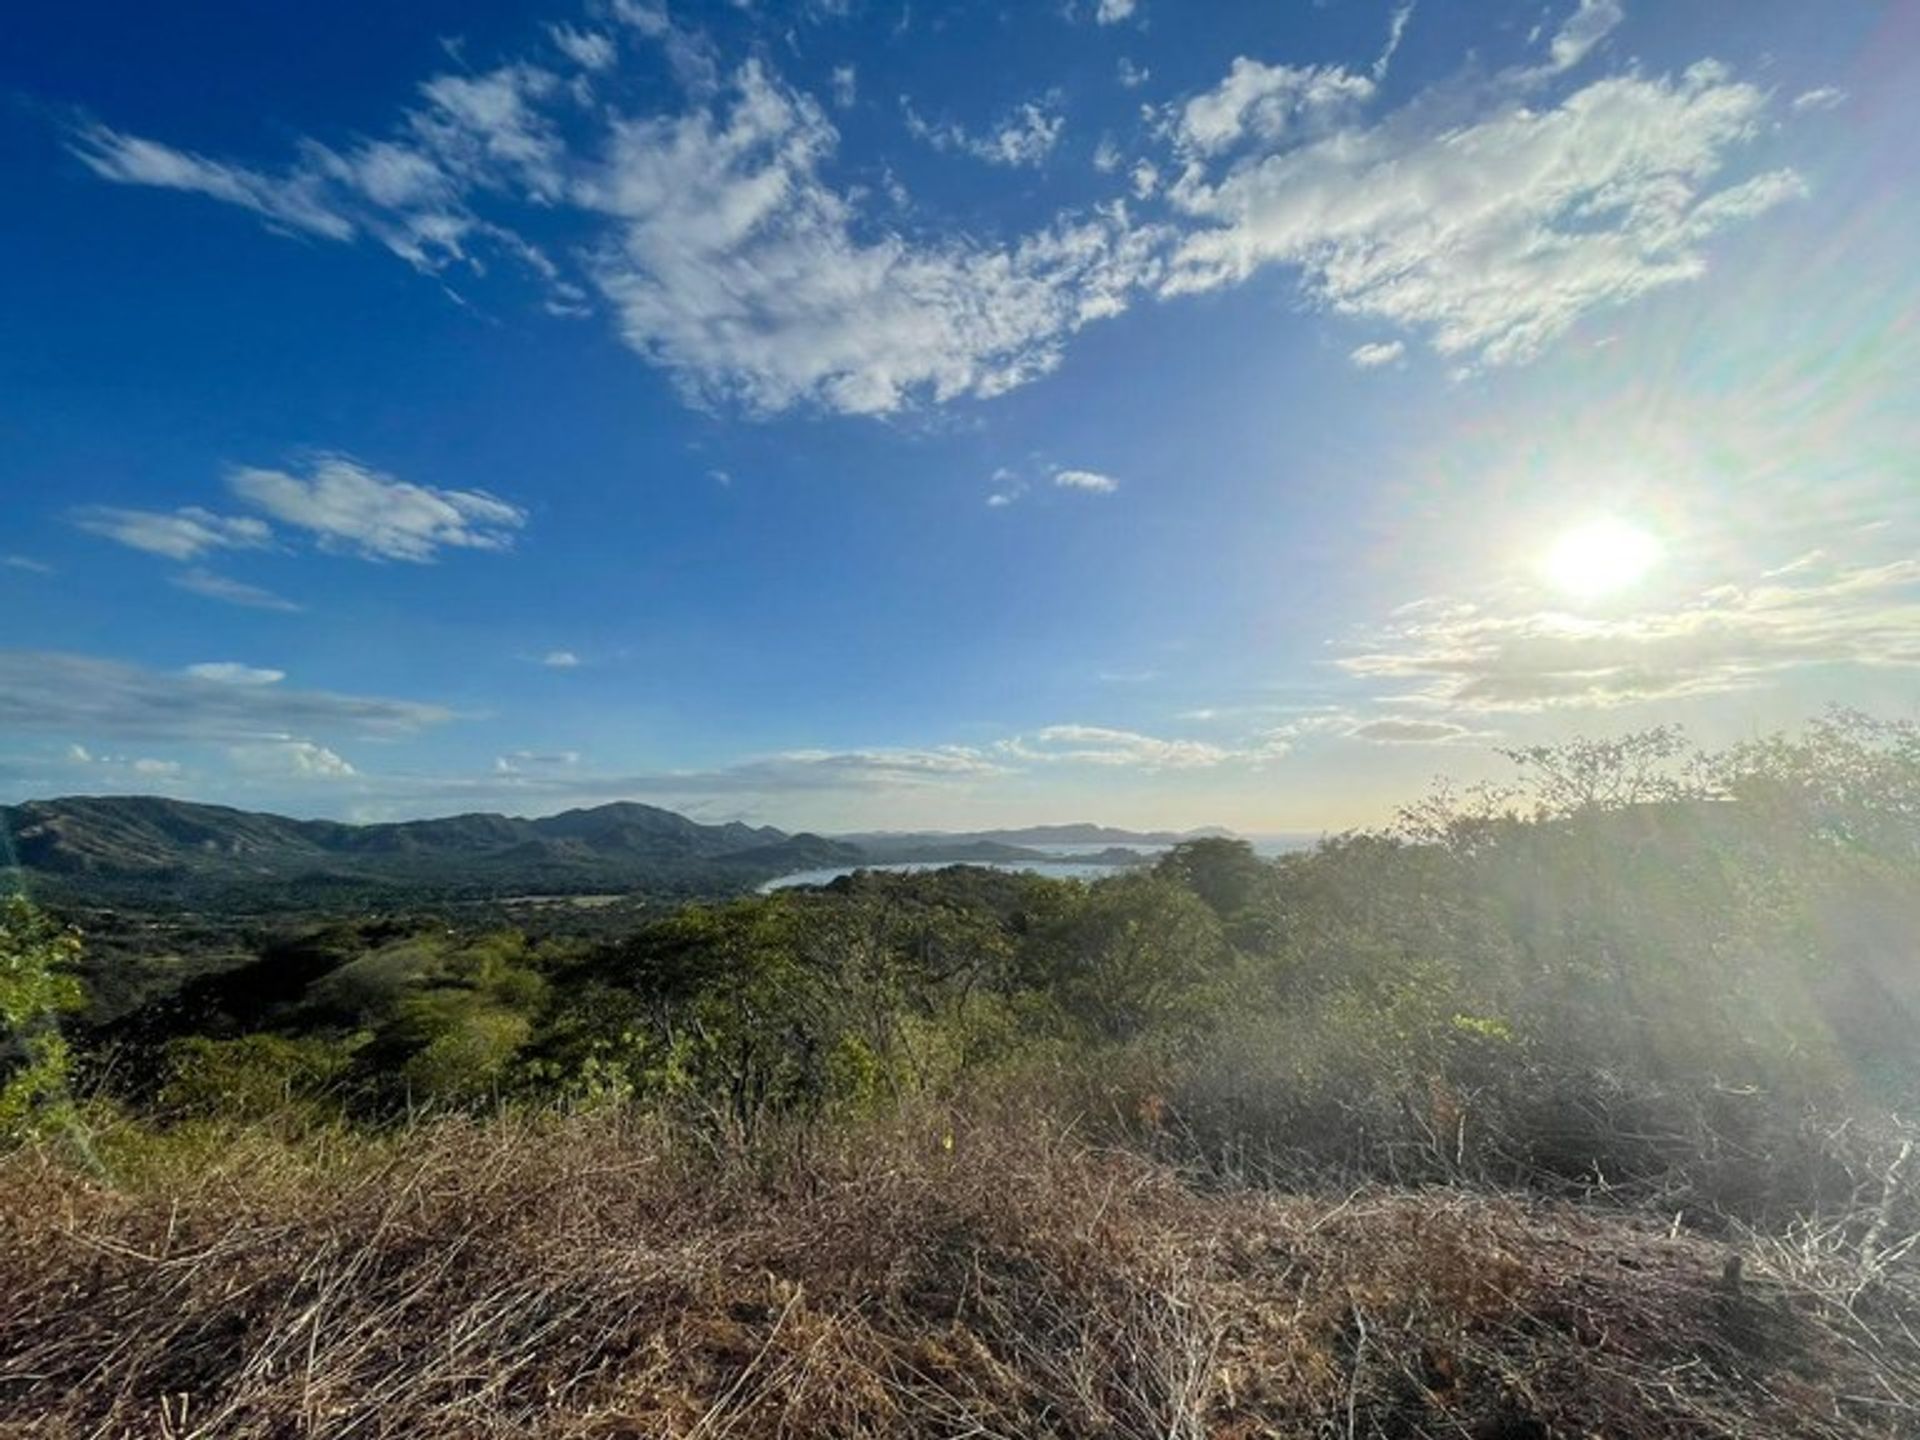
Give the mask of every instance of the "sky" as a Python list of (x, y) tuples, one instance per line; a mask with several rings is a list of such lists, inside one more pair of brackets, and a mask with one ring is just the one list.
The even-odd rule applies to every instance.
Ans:
[(1920, 231), (1911, 138), (1920, 124), (1920, 3), (1689, 0), (1049, 0), (997, 5), (908, 0), (427, 0), (309, 5), (11, 4), (0, 35), (0, 799), (140, 792), (359, 821), (488, 809), (531, 815), (622, 798), (799, 829), (970, 828), (1049, 821), (1308, 832), (1379, 823), (1438, 776), (1493, 774), (1499, 748), (1678, 722), (1709, 745), (1796, 723), (1837, 702), (1895, 718), (1920, 714)]

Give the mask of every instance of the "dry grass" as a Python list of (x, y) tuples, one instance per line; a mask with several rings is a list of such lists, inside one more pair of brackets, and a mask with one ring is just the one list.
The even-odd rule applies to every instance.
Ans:
[(1468, 1190), (1365, 1191), (1339, 1197), (1197, 1192), (1141, 1157), (1091, 1148), (1039, 1117), (926, 1115), (771, 1161), (694, 1164), (645, 1127), (606, 1116), (438, 1122), (332, 1153), (270, 1145), (113, 1191), (30, 1155), (0, 1165), (0, 1435), (545, 1437), (976, 1436), (1905, 1436), (1920, 1435), (1920, 1289), (1908, 1258), (1884, 1235), (1870, 1263), (1814, 1233), (1735, 1252), (1651, 1221)]

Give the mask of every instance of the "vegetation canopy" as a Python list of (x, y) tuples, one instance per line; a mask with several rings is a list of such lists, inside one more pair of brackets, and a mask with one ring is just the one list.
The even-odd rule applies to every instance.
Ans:
[[(0, 1414), (38, 1433), (93, 1433), (157, 1413), (222, 1434), (330, 1433), (336, 1421), (393, 1433), (571, 1433), (597, 1415), (634, 1433), (785, 1432), (916, 1434), (966, 1425), (1090, 1434), (1551, 1433), (1900, 1435), (1919, 1414), (1920, 1178), (1910, 1173), (1920, 1075), (1920, 753), (1912, 726), (1838, 712), (1805, 730), (1702, 755), (1672, 729), (1515, 753), (1511, 785), (1430, 796), (1394, 825), (1267, 861), (1228, 837), (1177, 843), (1148, 868), (1090, 883), (960, 866), (696, 904), (599, 931), (470, 928), (424, 915), (280, 926), (130, 1007), (83, 1008), (76, 934), (22, 900), (6, 909), (0, 1003), (8, 1029), (5, 1287), (24, 1301), (0, 1327)], [(91, 1169), (61, 1158), (73, 1132), (87, 1136)]]

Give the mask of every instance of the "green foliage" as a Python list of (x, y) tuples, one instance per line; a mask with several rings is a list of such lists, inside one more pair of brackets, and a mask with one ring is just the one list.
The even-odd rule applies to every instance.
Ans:
[(85, 995), (73, 972), (81, 957), (80, 937), (18, 896), (0, 905), (0, 1143), (29, 1139), (64, 1122), (70, 1050), (57, 1025), (61, 1014), (81, 1008)]
[(1716, 1195), (1754, 1207), (1775, 1150), (1815, 1179), (1779, 1194), (1845, 1191), (1801, 1132), (1818, 1118), (1912, 1111), (1919, 1102), (1920, 744), (1914, 729), (1837, 712), (1801, 732), (1701, 756), (1671, 729), (1515, 752), (1516, 782), (1430, 796), (1390, 831), (1344, 835), (1269, 863), (1235, 840), (1181, 844), (1153, 867), (1089, 884), (961, 867), (917, 875), (862, 874), (826, 887), (629, 917), (615, 936), (535, 945), (515, 931), (460, 932), (439, 921), (371, 921), (263, 949), (255, 966), (150, 1017), (207, 1036), (171, 1048), (163, 1104), (206, 1125), (342, 1105), (359, 1120), (387, 1119), (415, 1108), (537, 1103), (640, 1107), (713, 1144), (742, 1143), (953, 1094), (1005, 1075), (1081, 1094), (1087, 1114), (1112, 1115), (1239, 1175), (1262, 1165), (1417, 1179), (1474, 1176), (1582, 1186), (1634, 1182), (1655, 1191), (1692, 1147), (1720, 1156)]
[(1224, 978), (1231, 955), (1216, 914), (1195, 894), (1162, 875), (1128, 875), (1072, 891), (1066, 905), (1044, 925), (1031, 948), (1030, 968), (1053, 996), (1064, 1015), (1095, 1037), (1108, 1041), (1128, 1039), (1153, 1028), (1182, 1033), (1202, 1021), (1211, 987)]
[(316, 1037), (296, 1038), (260, 1033), (225, 1040), (189, 1035), (169, 1048), (166, 1081), (158, 1097), (162, 1111), (170, 1116), (233, 1119), (254, 1121), (293, 1114), (306, 1119), (324, 1113), (325, 1103), (344, 1079), (353, 1059), (348, 1044)]
[(523, 936), (508, 931), (456, 944), (447, 938), (409, 941), (371, 958), (378, 963), (367, 969), (358, 961), (345, 991), (333, 990), (328, 1002), (337, 1006), (344, 998), (357, 1007), (357, 1019), (372, 1031), (372, 1039), (358, 1057), (369, 1087), (391, 1101), (462, 1104), (492, 1097), (512, 1080), (512, 1066), (532, 1036), (548, 990)]
[(1155, 873), (1186, 888), (1203, 901), (1223, 921), (1227, 921), (1259, 900), (1270, 871), (1246, 841), (1228, 838), (1208, 837), (1179, 843), (1156, 863)]

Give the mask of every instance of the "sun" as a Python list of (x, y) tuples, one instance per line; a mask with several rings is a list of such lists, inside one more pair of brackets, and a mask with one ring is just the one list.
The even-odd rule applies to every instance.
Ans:
[(1640, 580), (1660, 557), (1660, 544), (1650, 532), (1615, 517), (1594, 519), (1561, 534), (1543, 557), (1540, 568), (1546, 579), (1558, 589), (1580, 599), (1593, 599), (1625, 589)]

